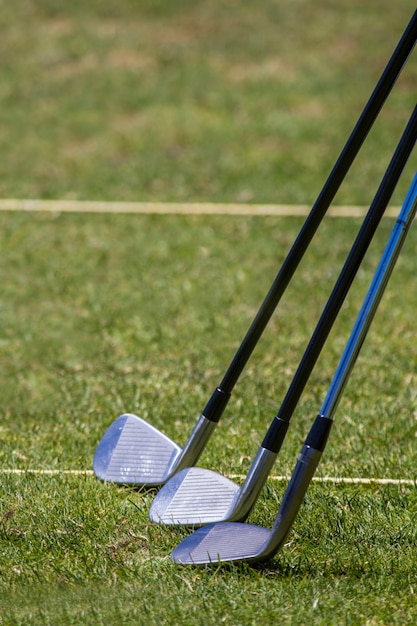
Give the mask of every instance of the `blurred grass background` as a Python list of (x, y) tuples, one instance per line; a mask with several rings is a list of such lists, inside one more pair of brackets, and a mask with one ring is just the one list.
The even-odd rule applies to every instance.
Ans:
[[(4, 156), (0, 173), (0, 197), (68, 198), (93, 200), (244, 201), (312, 204), (415, 8), (409, 0), (396, 5), (391, 2), (325, 2), (264, 0), (256, 6), (245, 0), (229, 2), (134, 2), (122, 0), (116, 4), (72, 2), (70, 6), (61, 0), (21, 1), (0, 6), (1, 43), (0, 96), (2, 102), (0, 148)], [(417, 65), (414, 57), (409, 63), (366, 146), (360, 167), (351, 174), (337, 202), (368, 205), (414, 103)], [(406, 191), (406, 184), (397, 195), (398, 204)]]

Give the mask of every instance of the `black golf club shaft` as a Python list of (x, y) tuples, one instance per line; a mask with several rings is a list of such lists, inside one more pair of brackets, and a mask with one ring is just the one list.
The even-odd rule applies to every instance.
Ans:
[(415, 44), (417, 37), (417, 9), (412, 17), (366, 105), (309, 214), (301, 230), (287, 256), (259, 310), (225, 374), (219, 386), (215, 389), (202, 414), (210, 421), (217, 422), (226, 407), (234, 387), (298, 266), (311, 241), (369, 132)]
[(415, 145), (417, 136), (417, 106), (416, 106), (400, 140), (372, 203), (339, 276), (301, 360), (281, 406), (270, 427), (261, 447), (278, 453), (285, 437), (291, 417), (338, 314), (351, 285), (380, 222), (390, 199), (409, 157)]

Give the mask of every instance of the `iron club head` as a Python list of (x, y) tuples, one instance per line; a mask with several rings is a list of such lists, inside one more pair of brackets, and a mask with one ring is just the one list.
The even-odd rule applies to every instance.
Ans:
[(238, 485), (223, 475), (207, 469), (196, 467), (183, 469), (170, 479), (165, 484), (155, 497), (150, 508), (149, 517), (151, 521), (168, 525), (201, 525), (224, 521), (242, 521), (246, 518), (260, 494), (277, 454), (261, 446), (253, 462), (250, 470), (242, 486)]
[[(238, 522), (221, 522), (208, 525), (198, 529), (182, 541), (171, 554), (171, 558), (175, 563), (196, 565), (235, 561), (263, 561), (268, 559), (276, 553), (284, 543), (294, 521), (323, 451), (304, 444), (299, 456), (273, 525), (272, 530), (249, 524)], [(314, 436), (317, 436), (317, 422), (327, 421), (326, 427), (327, 435), (332, 422), (323, 416), (318, 416), (313, 427)]]
[(93, 460), (93, 469), (96, 476), (103, 480), (124, 484), (132, 484), (151, 487), (162, 485), (180, 469), (194, 464), (198, 458), (216, 426), (216, 422), (207, 419), (204, 415), (200, 416), (185, 446), (181, 447), (160, 431), (142, 419), (132, 414), (124, 414), (117, 418), (107, 430), (98, 445)]
[(165, 481), (181, 452), (182, 448), (165, 435), (142, 419), (132, 414), (124, 414), (117, 418), (106, 431), (96, 450), (93, 461), (93, 469), (95, 474), (103, 480), (125, 484), (146, 485), (152, 486), (161, 484)]
[(198, 467), (193, 467), (182, 470), (173, 476), (162, 488), (154, 499), (149, 511), (149, 517), (151, 521), (171, 525), (179, 524), (188, 525), (201, 525), (222, 520), (226, 517), (239, 489), (238, 485), (224, 476), (213, 471)]
[(258, 526), (235, 522), (221, 522), (223, 523), (212, 524), (199, 529), (182, 541), (172, 553), (171, 558), (175, 563), (196, 565), (205, 564), (215, 564), (219, 562), (261, 560), (265, 545), (269, 543), (271, 531)]

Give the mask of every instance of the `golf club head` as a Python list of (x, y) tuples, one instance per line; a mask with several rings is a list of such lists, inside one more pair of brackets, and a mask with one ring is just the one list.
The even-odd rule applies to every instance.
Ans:
[(149, 516), (152, 521), (169, 525), (177, 524), (188, 525), (201, 525), (219, 522), (244, 521), (252, 509), (266, 481), (277, 455), (278, 454), (261, 446), (258, 451), (243, 484), (239, 486), (229, 479), (220, 474), (207, 469), (197, 467), (187, 468), (180, 471), (170, 479), (166, 483), (155, 497), (149, 511)]
[(150, 508), (149, 517), (151, 521), (168, 525), (200, 525), (207, 524), (225, 519), (240, 487), (224, 476), (210, 470), (198, 467), (184, 469), (175, 474), (162, 488), (154, 499)]
[(93, 461), (93, 469), (96, 476), (102, 480), (125, 484), (156, 486), (163, 484), (170, 476), (171, 468), (175, 465), (177, 458), (182, 453), (182, 448), (161, 432), (142, 419), (132, 414), (125, 414), (118, 417), (107, 430), (101, 440), (96, 450)]
[(241, 561), (258, 561), (268, 557), (269, 552), (264, 548), (268, 546), (271, 532), (263, 527), (236, 522), (223, 522), (221, 523), (213, 524), (200, 528), (190, 535), (179, 544), (171, 554), (171, 558), (175, 563), (195, 565), (204, 564), (216, 564), (220, 562)]

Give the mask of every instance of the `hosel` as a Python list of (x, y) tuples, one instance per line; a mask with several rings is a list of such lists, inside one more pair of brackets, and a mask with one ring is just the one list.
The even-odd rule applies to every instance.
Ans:
[(199, 459), (217, 425), (231, 395), (217, 386), (200, 416), (192, 432), (179, 457), (176, 458), (172, 466), (167, 470), (170, 474), (195, 465)]
[(270, 539), (264, 549), (265, 553), (264, 558), (270, 558), (281, 548), (292, 526), (322, 455), (329, 435), (333, 420), (319, 413), (304, 443), (275, 520), (272, 530)]

